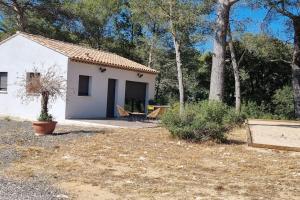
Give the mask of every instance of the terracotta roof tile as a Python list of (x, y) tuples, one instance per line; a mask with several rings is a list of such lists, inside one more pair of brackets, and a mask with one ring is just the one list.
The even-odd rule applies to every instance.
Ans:
[(64, 42), (43, 37), (43, 36), (28, 34), (29, 33), (18, 32), (17, 34), (21, 35), (44, 46), (54, 50), (70, 58), (72, 61), (93, 64), (105, 65), (109, 67), (117, 68), (121, 69), (142, 72), (155, 74), (159, 72), (148, 67), (115, 54), (99, 50), (94, 49), (73, 44)]

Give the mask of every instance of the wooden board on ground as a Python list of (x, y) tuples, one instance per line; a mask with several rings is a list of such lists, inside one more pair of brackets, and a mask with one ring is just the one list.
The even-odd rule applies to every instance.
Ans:
[(300, 122), (296, 121), (272, 120), (255, 120), (251, 119), (253, 120), (248, 120), (248, 142), (249, 146), (264, 148), (268, 148), (281, 150), (298, 151), (300, 152)]

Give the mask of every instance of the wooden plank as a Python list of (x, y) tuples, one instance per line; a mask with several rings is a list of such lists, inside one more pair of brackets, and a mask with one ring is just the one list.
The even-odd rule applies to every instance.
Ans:
[(248, 145), (253, 143), (252, 136), (249, 123), (248, 124), (248, 119), (246, 122), (246, 129), (247, 139)]
[(265, 148), (279, 150), (289, 151), (293, 151), (300, 152), (300, 148), (299, 147), (295, 147), (281, 146), (276, 145), (262, 144), (251, 143), (247, 145), (249, 146), (259, 148)]
[(262, 122), (260, 121), (273, 122), (281, 122), (285, 123), (283, 122), (291, 123), (295, 123), (300, 125), (300, 121), (298, 120), (299, 121), (295, 120), (280, 120), (266, 119), (248, 119), (248, 121), (258, 121)]

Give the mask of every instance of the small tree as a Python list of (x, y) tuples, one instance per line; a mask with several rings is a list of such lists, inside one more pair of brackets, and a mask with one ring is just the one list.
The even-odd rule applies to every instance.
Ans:
[(240, 113), (241, 109), (241, 87), (240, 72), (239, 67), (240, 69), (240, 64), (243, 60), (244, 56), (246, 52), (245, 49), (238, 62), (237, 58), (236, 53), (234, 46), (233, 39), (232, 35), (230, 22), (229, 21), (227, 33), (229, 50), (230, 52), (231, 62), (233, 69), (234, 76), (235, 82), (235, 104), (236, 112), (239, 113)]
[(182, 65), (182, 51), (183, 45), (185, 40), (190, 39), (195, 41), (203, 36), (203, 30), (206, 24), (204, 17), (209, 14), (210, 14), (213, 2), (212, 0), (200, 1), (188, 0), (184, 1), (176, 0), (150, 0), (131, 0), (130, 2), (132, 7), (134, 8), (134, 12), (143, 14), (148, 15), (151, 19), (155, 20), (156, 24), (165, 27), (166, 31), (169, 35), (172, 42), (175, 55), (176, 66), (177, 70), (177, 74), (179, 97), (179, 108), (180, 116), (182, 116), (184, 112), (184, 107), (185, 99), (183, 78)]
[(50, 67), (45, 70), (38, 70), (38, 68), (33, 68), (32, 72), (28, 73), (21, 77), (19, 79), (20, 90), (18, 92), (20, 99), (24, 102), (33, 101), (37, 98), (41, 98), (41, 111), (40, 115), (38, 119), (40, 121), (52, 121), (52, 116), (48, 113), (49, 101), (54, 101), (58, 98), (64, 96), (66, 88), (66, 82), (64, 78), (60, 74), (56, 66), (55, 65)]

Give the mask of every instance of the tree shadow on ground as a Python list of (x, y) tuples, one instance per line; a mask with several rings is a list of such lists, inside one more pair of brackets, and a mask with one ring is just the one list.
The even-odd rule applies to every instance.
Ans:
[(52, 134), (50, 135), (54, 136), (58, 136), (72, 134), (105, 134), (106, 131), (104, 130), (75, 130), (73, 131), (72, 129), (71, 131), (59, 132), (55, 132)]
[(242, 145), (247, 144), (247, 142), (242, 140), (231, 139), (227, 139), (224, 143), (224, 144), (231, 145)]

